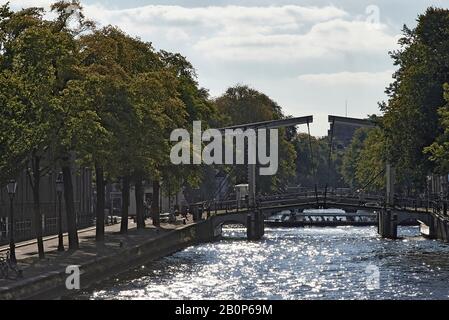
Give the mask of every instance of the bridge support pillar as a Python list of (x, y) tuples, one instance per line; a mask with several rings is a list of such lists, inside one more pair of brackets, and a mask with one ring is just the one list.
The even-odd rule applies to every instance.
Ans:
[(390, 211), (392, 210), (386, 210), (388, 211), (383, 211), (378, 214), (379, 215), (378, 220), (378, 232), (381, 236), (381, 237), (389, 239), (397, 239), (397, 232), (398, 226), (397, 219), (397, 215), (396, 215)]
[(428, 220), (421, 222), (423, 223), (428, 227), (423, 230), (426, 230), (422, 233), (424, 234), (426, 238), (433, 239), (437, 239), (445, 242), (449, 242), (449, 222), (442, 218), (438, 216), (429, 215), (427, 219)]
[(248, 240), (260, 240), (264, 235), (264, 221), (263, 216), (261, 212), (256, 211), (247, 215), (247, 234)]
[(429, 218), (430, 223), (429, 224), (429, 233), (428, 237), (431, 239), (435, 239), (440, 238), (441, 234), (441, 223), (440, 219), (436, 218), (435, 217), (431, 215)]

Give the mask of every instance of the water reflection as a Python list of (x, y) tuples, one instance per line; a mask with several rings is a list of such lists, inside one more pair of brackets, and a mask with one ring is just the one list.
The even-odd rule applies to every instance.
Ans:
[[(405, 239), (398, 241), (381, 240), (378, 236), (375, 228), (359, 227), (335, 228), (268, 229), (264, 240), (257, 242), (247, 242), (245, 229), (225, 229), (226, 239), (219, 242), (189, 248), (183, 251), (124, 274), (120, 278), (107, 280), (98, 287), (73, 298), (79, 299), (281, 299), (449, 299), (449, 246), (439, 242), (426, 240), (418, 236), (418, 228), (401, 228), (400, 233)], [(380, 290), (368, 290), (366, 283), (366, 266), (376, 266), (380, 272)]]

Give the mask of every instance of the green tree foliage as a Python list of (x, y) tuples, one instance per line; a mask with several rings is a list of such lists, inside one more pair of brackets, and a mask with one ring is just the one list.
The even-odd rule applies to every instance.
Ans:
[(433, 171), (433, 164), (423, 152), (424, 148), (432, 144), (442, 132), (439, 124), (437, 110), (444, 105), (443, 92), (443, 84), (449, 81), (449, 67), (447, 63), (449, 59), (449, 10), (433, 8), (429, 8), (426, 12), (418, 17), (416, 28), (412, 30), (405, 26), (403, 30), (404, 35), (399, 42), (401, 48), (391, 54), (395, 64), (398, 68), (394, 75), (395, 80), (386, 91), (389, 96), (388, 103), (381, 104), (381, 110), (385, 112), (383, 123), (387, 145), (388, 155), (397, 168), (399, 181), (404, 185), (412, 184), (419, 186), (424, 184), (426, 173)]
[(296, 166), (296, 185), (302, 187), (312, 188), (316, 186), (324, 186), (327, 182), (328, 169), (327, 165), (328, 149), (328, 144), (327, 139), (322, 139), (310, 136), (305, 133), (301, 133), (296, 136), (294, 141), (297, 155)]
[[(219, 111), (223, 116), (223, 126), (236, 125), (246, 123), (251, 123), (264, 121), (284, 119), (285, 117), (279, 105), (264, 94), (246, 86), (238, 85), (228, 89), (225, 94), (215, 100)], [(295, 164), (295, 157), (296, 157), (294, 145), (288, 140), (287, 130), (281, 129), (279, 132), (279, 170), (277, 174), (273, 176), (265, 176), (259, 177), (258, 184), (258, 192), (268, 192), (281, 190), (294, 180)], [(235, 175), (237, 184), (247, 182), (247, 170), (246, 166), (238, 166), (237, 171)]]
[[(28, 178), (33, 191), (34, 205), (34, 223), (38, 240), (39, 255), (43, 259), (43, 249), (40, 204), (40, 178), (44, 173), (42, 160), (51, 165), (56, 147), (67, 117), (61, 97), (69, 79), (73, 76), (73, 67), (76, 63), (75, 55), (75, 42), (72, 32), (58, 21), (48, 20), (43, 19), (43, 9), (37, 8), (25, 9), (14, 13), (10, 11), (7, 4), (1, 9), (2, 51), (1, 63), (2, 79), (9, 82), (10, 89), (15, 90), (14, 95), (4, 102), (6, 109), (13, 107), (14, 119), (7, 119), (11, 123), (15, 122), (25, 128), (13, 142), (15, 146), (10, 155), (20, 163), (29, 163)], [(65, 4), (57, 3), (52, 7), (56, 12)], [(11, 100), (20, 101), (21, 106), (14, 104), (10, 104)], [(72, 236), (76, 231), (72, 229), (68, 231)], [(72, 5), (80, 5), (76, 1)], [(74, 191), (66, 190), (67, 194)], [(20, 110), (25, 111), (19, 115)], [(69, 18), (71, 14), (65, 14)]]
[(356, 177), (357, 166), (358, 166), (360, 155), (364, 146), (364, 144), (370, 130), (365, 128), (359, 128), (355, 133), (351, 143), (347, 150), (345, 151), (342, 162), (341, 173), (345, 181), (350, 188), (360, 187)]
[[(129, 192), (131, 182), (135, 184), (138, 209), (138, 227), (143, 228), (143, 181), (166, 179), (175, 193), (187, 179), (199, 183), (200, 175), (194, 170), (170, 166), (169, 158), (171, 145), (169, 139), (172, 130), (182, 127), (188, 127), (191, 120), (218, 121), (217, 112), (206, 90), (199, 88), (194, 68), (183, 56), (163, 51), (157, 53), (151, 44), (129, 36), (117, 28), (109, 26), (102, 29), (96, 29), (93, 23), (86, 19), (78, 1), (60, 1), (52, 6), (55, 16), (55, 20), (46, 20), (42, 8), (29, 8), (13, 13), (6, 4), (0, 8), (0, 101), (1, 105), (0, 136), (0, 169), (2, 182), (17, 175), (31, 163), (30, 181), (39, 190), (38, 179), (43, 173), (40, 160), (45, 157), (45, 163), (52, 167), (60, 166), (64, 175), (65, 193), (70, 249), (78, 248), (72, 179), (74, 159), (81, 165), (96, 168), (97, 192), (97, 239), (102, 241), (104, 233), (104, 185), (106, 180), (115, 181), (123, 178), (124, 193)], [(40, 221), (39, 194), (35, 195), (36, 209), (36, 221)], [(127, 223), (121, 227), (126, 233)]]
[[(375, 128), (365, 132), (366, 136), (362, 147), (359, 151), (358, 159), (355, 168), (355, 182), (357, 186), (365, 191), (379, 191), (385, 189), (385, 185), (386, 177), (385, 179), (386, 156), (385, 149), (386, 151), (384, 132), (379, 128)], [(359, 144), (355, 140), (353, 144)]]
[[(94, 144), (83, 140), (78, 149), (96, 166), (98, 174), (103, 175), (103, 170), (112, 179), (123, 178), (127, 180), (132, 179), (140, 189), (143, 179), (159, 179), (161, 164), (168, 163), (170, 151), (169, 137), (172, 130), (185, 125), (186, 114), (185, 107), (180, 98), (177, 74), (166, 66), (160, 55), (152, 48), (151, 44), (128, 36), (118, 29), (109, 26), (80, 38), (82, 48), (81, 55), (81, 68), (83, 76), (78, 82), (83, 87), (84, 97), (79, 99), (79, 103), (90, 101), (88, 109), (94, 111), (99, 118), (100, 124), (95, 132), (102, 133)], [(138, 206), (138, 226), (143, 228), (143, 207)], [(104, 199), (97, 198), (98, 209), (97, 216), (102, 216)], [(101, 179), (97, 176), (98, 196), (103, 188)], [(143, 202), (141, 189), (136, 194), (138, 203)], [(101, 230), (96, 239), (102, 239)], [(92, 123), (89, 128), (96, 128)], [(100, 225), (100, 230), (105, 227)], [(77, 94), (73, 98), (81, 96)]]
[(0, 181), (2, 185), (9, 179), (17, 175), (26, 165), (26, 160), (29, 153), (32, 148), (32, 144), (34, 137), (33, 127), (29, 127), (29, 123), (25, 121), (27, 113), (27, 107), (20, 98), (20, 94), (22, 85), (18, 79), (8, 71), (3, 71), (0, 75), (0, 104), (1, 106), (0, 111)]
[[(161, 51), (160, 54), (165, 68), (176, 75), (177, 90), (180, 98), (185, 106), (186, 120), (181, 127), (189, 129), (191, 133), (193, 121), (202, 121), (203, 131), (209, 127), (217, 127), (220, 123), (220, 116), (214, 103), (210, 98), (207, 90), (199, 87), (195, 70), (191, 64), (180, 54)], [(189, 166), (183, 165), (175, 166), (167, 161), (161, 163), (160, 170), (164, 181), (162, 189), (167, 196), (175, 193), (183, 187), (192, 187), (196, 188), (202, 183), (209, 179), (208, 168), (204, 166)]]
[(311, 188), (326, 188), (324, 187), (332, 188), (345, 187), (339, 172), (339, 166), (342, 156), (336, 149), (334, 144), (330, 160), (329, 163), (330, 147), (329, 137), (321, 137), (319, 138), (311, 136), (305, 133), (296, 134), (294, 141), (297, 156), (296, 163), (296, 177), (295, 184), (300, 187)]
[(445, 84), (445, 99), (447, 102), (445, 106), (439, 109), (440, 122), (443, 129), (444, 129), (444, 133), (440, 135), (432, 145), (425, 149), (425, 152), (430, 156), (430, 160), (436, 164), (437, 168), (437, 172), (441, 174), (447, 174), (449, 171), (449, 84)]

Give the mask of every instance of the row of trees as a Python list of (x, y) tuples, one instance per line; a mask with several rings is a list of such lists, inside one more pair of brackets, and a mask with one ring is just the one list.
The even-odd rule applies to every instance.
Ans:
[(378, 123), (378, 128), (370, 130), (362, 129), (357, 133), (345, 157), (343, 169), (343, 174), (347, 183), (353, 186), (361, 186), (362, 181), (373, 180), (372, 189), (384, 188), (384, 175), (378, 175), (383, 169), (387, 161), (395, 165), (397, 172), (397, 182), (401, 192), (414, 193), (422, 192), (426, 187), (426, 177), (430, 174), (447, 174), (449, 170), (449, 63), (449, 9), (428, 8), (426, 12), (418, 17), (416, 26), (413, 30), (404, 25), (403, 36), (399, 41), (400, 49), (390, 54), (398, 70), (393, 74), (394, 82), (386, 89), (389, 99), (379, 105), (383, 114)]
[[(152, 179), (156, 191), (160, 180), (176, 176), (178, 181), (189, 181), (201, 174), (196, 168), (171, 168), (169, 160), (169, 133), (176, 128), (189, 126), (190, 119), (200, 119), (208, 122), (218, 114), (205, 89), (199, 88), (193, 66), (181, 55), (164, 51), (156, 52), (151, 44), (129, 36), (117, 28), (109, 26), (99, 29), (85, 17), (78, 1), (71, 2), (61, 1), (51, 6), (56, 19), (47, 20), (43, 8), (29, 8), (14, 12), (7, 3), (0, 8), (0, 147), (0, 169), (2, 182), (18, 175), (25, 169), (33, 190), (35, 227), (40, 257), (44, 256), (41, 221), (40, 198), (40, 180), (51, 168), (60, 167), (63, 175), (70, 249), (78, 249), (72, 178), (75, 160), (79, 166), (94, 168), (97, 193), (97, 241), (104, 240), (105, 181), (122, 181), (124, 204), (121, 231), (126, 234), (130, 184), (136, 186), (137, 228), (145, 227), (143, 211), (143, 181)], [(157, 214), (154, 220), (158, 225)], [(153, 211), (159, 212), (155, 205)]]
[[(41, 8), (29, 8), (13, 12), (7, 3), (0, 7), (0, 180), (2, 184), (25, 171), (33, 191), (35, 228), (40, 258), (44, 258), (44, 247), (42, 238), (40, 180), (51, 170), (58, 168), (62, 171), (70, 249), (75, 250), (79, 247), (78, 241), (72, 179), (76, 166), (93, 168), (96, 185), (96, 241), (104, 241), (105, 185), (109, 182), (121, 181), (123, 199), (121, 233), (128, 232), (128, 211), (131, 185), (135, 188), (137, 211), (137, 228), (145, 228), (143, 201), (145, 181), (153, 181), (153, 223), (158, 225), (160, 181), (173, 192), (184, 186), (208, 186), (218, 172), (230, 170), (223, 167), (211, 168), (200, 166), (175, 166), (170, 163), (170, 133), (177, 128), (191, 128), (193, 120), (203, 120), (204, 126), (221, 127), (243, 123), (285, 118), (281, 108), (267, 96), (246, 86), (239, 85), (229, 89), (222, 97), (211, 99), (207, 91), (199, 87), (194, 67), (181, 55), (165, 51), (156, 51), (151, 44), (130, 36), (115, 27), (110, 26), (99, 28), (84, 16), (82, 8), (78, 1), (60, 1), (51, 6), (53, 19)], [(278, 176), (262, 178), (258, 191), (271, 191), (294, 180), (295, 172), (295, 146), (296, 132), (286, 129), (280, 136), (280, 168)], [(244, 182), (243, 166), (233, 173), (235, 182)]]
[[(280, 106), (264, 94), (243, 85), (230, 88), (220, 97), (212, 100), (206, 90), (199, 87), (194, 67), (181, 55), (164, 51), (156, 51), (151, 44), (130, 36), (115, 27), (98, 28), (85, 17), (78, 1), (60, 1), (52, 6), (54, 19), (48, 19), (43, 8), (29, 8), (13, 12), (7, 4), (0, 7), (0, 178), (2, 184), (25, 171), (33, 191), (35, 228), (40, 257), (44, 257), (41, 223), (40, 194), (40, 180), (53, 168), (61, 168), (64, 180), (64, 189), (70, 249), (78, 249), (78, 242), (72, 180), (74, 164), (94, 169), (97, 192), (96, 206), (97, 242), (104, 240), (105, 183), (121, 181), (123, 200), (121, 232), (127, 233), (130, 186), (135, 188), (138, 228), (145, 228), (143, 209), (144, 181), (153, 181), (153, 223), (158, 224), (160, 181), (164, 181), (161, 191), (175, 192), (181, 188), (202, 186), (204, 198), (214, 198), (214, 177), (223, 172), (231, 175), (234, 183), (246, 183), (246, 166), (227, 167), (175, 166), (170, 163), (170, 133), (177, 128), (191, 128), (193, 120), (202, 120), (205, 127), (218, 127), (286, 118)], [(357, 130), (352, 143), (343, 155), (341, 150), (330, 153), (328, 137), (315, 138), (288, 128), (281, 131), (279, 137), (279, 173), (271, 177), (259, 177), (258, 193), (278, 191), (290, 184), (306, 186), (337, 186), (364, 187), (368, 181), (371, 189), (381, 189), (384, 185), (383, 171), (387, 160), (398, 168), (399, 185), (407, 192), (420, 192), (425, 185), (425, 178), (430, 172), (447, 173), (449, 166), (449, 67), (449, 11), (431, 8), (418, 18), (418, 26), (412, 30), (405, 27), (400, 50), (390, 53), (398, 68), (394, 81), (387, 90), (390, 99), (380, 105), (383, 116), (375, 119), (378, 128)]]

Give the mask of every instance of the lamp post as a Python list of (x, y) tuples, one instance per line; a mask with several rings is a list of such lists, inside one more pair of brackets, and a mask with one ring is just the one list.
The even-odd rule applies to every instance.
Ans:
[(10, 201), (10, 228), (9, 232), (10, 238), (10, 258), (12, 263), (17, 263), (15, 251), (14, 228), (14, 220), (13, 203), (17, 188), (17, 182), (14, 180), (10, 180), (7, 185), (7, 191), (9, 195)]
[(62, 212), (61, 214), (62, 206), (61, 200), (62, 198), (62, 194), (64, 190), (64, 186), (63, 175), (62, 173), (59, 173), (56, 182), (56, 190), (58, 198), (58, 251), (61, 252), (65, 251), (63, 241), (62, 220)]

